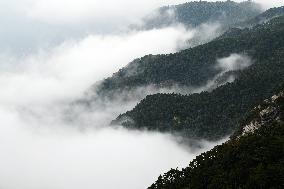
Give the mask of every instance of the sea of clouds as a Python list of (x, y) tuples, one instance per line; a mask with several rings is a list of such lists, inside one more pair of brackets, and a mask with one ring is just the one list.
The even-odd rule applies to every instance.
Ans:
[[(147, 187), (162, 173), (172, 168), (185, 166), (197, 155), (224, 141), (212, 142), (200, 141), (198, 149), (192, 149), (180, 143), (179, 139), (167, 134), (152, 132), (131, 131), (124, 129), (112, 128), (108, 126), (109, 122), (119, 114), (131, 109), (138, 101), (134, 100), (126, 104), (115, 103), (105, 107), (98, 106), (90, 112), (85, 109), (75, 110), (79, 116), (74, 119), (71, 114), (70, 103), (83, 96), (87, 89), (96, 82), (110, 75), (136, 58), (149, 54), (172, 53), (188, 46), (187, 41), (192, 38), (197, 31), (193, 29), (189, 30), (181, 25), (145, 31), (130, 30), (126, 27), (139, 21), (144, 15), (163, 5), (186, 2), (181, 0), (161, 1), (106, 0), (104, 1), (94, 0), (0, 0), (0, 22), (2, 26), (0, 33), (0, 173), (0, 188), (9, 189), (43, 189), (102, 188), (106, 189), (119, 188), (133, 188), (138, 189)], [(231, 69), (231, 65), (227, 63), (228, 59), (220, 59), (219, 63), (221, 69)], [(233, 60), (243, 62), (247, 61), (238, 55), (232, 55)]]

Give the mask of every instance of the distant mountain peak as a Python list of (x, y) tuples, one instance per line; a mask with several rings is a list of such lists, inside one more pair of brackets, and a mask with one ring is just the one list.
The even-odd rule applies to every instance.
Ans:
[(178, 23), (184, 24), (185, 26), (194, 27), (206, 23), (216, 22), (220, 22), (224, 27), (228, 27), (240, 22), (250, 19), (256, 16), (262, 12), (262, 9), (260, 5), (251, 1), (246, 1), (238, 3), (233, 1), (219, 1), (215, 2), (199, 1), (194, 1), (176, 5), (170, 6), (166, 6), (162, 7), (152, 14), (151, 14), (144, 18), (144, 25), (143, 27), (148, 29), (153, 28), (157, 28), (164, 27)]

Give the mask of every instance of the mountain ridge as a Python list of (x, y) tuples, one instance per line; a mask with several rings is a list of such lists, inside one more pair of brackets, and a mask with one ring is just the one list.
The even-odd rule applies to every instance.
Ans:
[(262, 12), (260, 5), (251, 1), (246, 1), (238, 3), (233, 1), (219, 1), (215, 2), (199, 1), (193, 1), (177, 5), (166, 6), (159, 8), (154, 15), (150, 15), (144, 19), (144, 27), (148, 29), (164, 27), (175, 24), (180, 23), (186, 26), (191, 27), (196, 27), (202, 24), (207, 23), (214, 22), (218, 22), (222, 23), (223, 27), (229, 27), (235, 24), (249, 19), (254, 17)]
[[(236, 38), (228, 38), (217, 40), (202, 46), (196, 47), (194, 52), (198, 49), (202, 49), (209, 46), (215, 52), (219, 51), (223, 53), (227, 51), (231, 48), (234, 52), (240, 52), (236, 49), (243, 49), (241, 52), (252, 53), (255, 63), (248, 68), (237, 72), (238, 77), (234, 82), (219, 87), (211, 92), (203, 92), (199, 94), (186, 95), (174, 94), (161, 94), (149, 95), (144, 99), (132, 110), (120, 115), (112, 124), (121, 124), (126, 127), (130, 128), (156, 130), (162, 131), (186, 133), (186, 137), (193, 137), (211, 139), (217, 139), (232, 132), (236, 124), (253, 105), (268, 97), (273, 89), (279, 85), (284, 79), (283, 54), (283, 44), (284, 24), (284, 17), (274, 18), (271, 22), (258, 26), (253, 29), (245, 29), (243, 34)], [(254, 44), (250, 50), (245, 48), (246, 44)], [(208, 48), (205, 48), (208, 56)]]
[[(101, 98), (106, 98), (110, 100), (116, 96), (120, 96), (126, 91), (134, 91), (142, 87), (146, 87), (150, 85), (157, 89), (162, 88), (178, 88), (182, 89), (195, 88), (198, 86), (205, 85), (206, 82), (218, 74), (218, 70), (212, 68), (212, 66), (205, 66), (198, 65), (194, 62), (212, 62), (213, 65), (216, 60), (216, 56), (209, 57), (212, 58), (207, 60), (196, 56), (186, 57), (184, 52), (194, 48), (190, 48), (176, 53), (172, 53), (165, 55), (147, 55), (141, 58), (138, 58), (128, 64), (110, 77), (93, 85), (89, 92), (95, 94)], [(243, 30), (236, 28), (232, 28), (216, 39), (229, 38), (240, 35)], [(185, 66), (184, 68), (180, 68), (180, 64), (177, 62), (187, 62), (192, 62), (195, 64)], [(269, 9), (267, 14), (266, 11), (260, 15), (276, 15), (271, 13), (274, 9)], [(185, 76), (179, 79), (176, 73), (171, 73), (175, 70)], [(184, 82), (183, 78), (187, 78), (190, 79)], [(188, 90), (182, 90), (187, 93), (188, 93)], [(244, 29), (249, 30), (249, 27)], [(274, 10), (278, 10), (278, 7)], [(257, 23), (253, 24), (257, 26)], [(161, 64), (157, 64), (158, 61)], [(179, 56), (184, 58), (179, 58)], [(127, 100), (126, 96), (125, 100)]]
[[(282, 188), (284, 184), (283, 174), (284, 168), (283, 164), (284, 160), (284, 85), (281, 86), (282, 90), (264, 101), (252, 109), (251, 114), (247, 117), (245, 122), (241, 125), (240, 130), (233, 135), (230, 140), (223, 144), (215, 147), (213, 149), (198, 156), (185, 168), (181, 170), (173, 169), (163, 175), (159, 176), (157, 181), (150, 186), (149, 189), (183, 189), (206, 188)], [(259, 124), (258, 128), (250, 129), (246, 129), (250, 123)], [(271, 113), (277, 109), (277, 114)]]

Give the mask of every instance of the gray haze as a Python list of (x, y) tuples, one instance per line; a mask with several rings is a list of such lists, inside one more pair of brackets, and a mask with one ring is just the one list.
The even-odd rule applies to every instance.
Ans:
[[(0, 22), (2, 26), (0, 32), (0, 52), (15, 53), (19, 56), (42, 49), (46, 49), (60, 44), (66, 40), (74, 39), (78, 40), (82, 40), (87, 36), (91, 34), (120, 33), (126, 30), (128, 26), (139, 22), (141, 18), (161, 6), (189, 2), (185, 0), (170, 0), (166, 1), (162, 0), (145, 0), (141, 1), (125, 0), (36, 0), (0, 0)], [(254, 0), (261, 3), (265, 9), (271, 7), (284, 5), (282, 0)]]

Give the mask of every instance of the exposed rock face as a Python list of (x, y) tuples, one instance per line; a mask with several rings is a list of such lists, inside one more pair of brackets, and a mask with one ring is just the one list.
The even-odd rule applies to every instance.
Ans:
[(252, 121), (250, 124), (246, 125), (243, 129), (242, 136), (247, 134), (252, 133), (256, 130), (262, 126), (256, 121)]
[(283, 122), (283, 118), (281, 108), (283, 105), (284, 93), (283, 91), (276, 95), (275, 95), (268, 99), (264, 100), (263, 104), (257, 106), (250, 112), (251, 118), (248, 119), (244, 125), (237, 133), (233, 138), (237, 138), (237, 139), (243, 136), (253, 133), (258, 129), (264, 125), (269, 125), (275, 122)]

